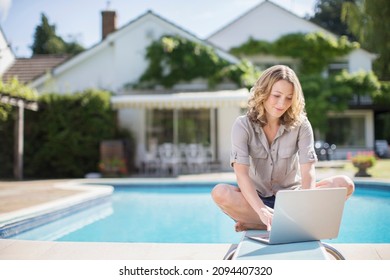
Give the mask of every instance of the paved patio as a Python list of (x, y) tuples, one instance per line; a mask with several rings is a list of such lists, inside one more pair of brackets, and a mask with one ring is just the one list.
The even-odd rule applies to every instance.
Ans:
[[(153, 259), (184, 260), (222, 260), (233, 244), (192, 244), (148, 243), (109, 243), (101, 242), (97, 243), (71, 242), (27, 241), (8, 239), (0, 239), (0, 259), (13, 260), (21, 259), (26, 260), (36, 259), (41, 260), (59, 259), (64, 260), (78, 260), (83, 259), (98, 260), (119, 259), (128, 260), (149, 260)], [(43, 180), (41, 181), (0, 182), (0, 224), (9, 217), (13, 217), (15, 213), (26, 213), (32, 209), (36, 209), (50, 203), (54, 204), (59, 201), (70, 200), (76, 197), (88, 196), (89, 190), (75, 188), (63, 187), (74, 180)], [(349, 260), (390, 260), (390, 244), (331, 244), (337, 249)], [(213, 180), (218, 179), (223, 181), (228, 180), (234, 180), (234, 173), (216, 173), (210, 174), (178, 176), (177, 180)], [(334, 175), (338, 171), (331, 168), (325, 168), (324, 170), (317, 172), (319, 178)]]

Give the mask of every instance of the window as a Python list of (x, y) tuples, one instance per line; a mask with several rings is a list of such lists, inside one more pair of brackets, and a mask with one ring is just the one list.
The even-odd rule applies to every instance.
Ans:
[(173, 143), (177, 144), (182, 143), (186, 144), (193, 143), (197, 143), (209, 146), (211, 141), (210, 138), (210, 109), (175, 109), (177, 110), (167, 109), (163, 110), (157, 109), (152, 109), (146, 111), (146, 137), (147, 143), (159, 144), (166, 143)]
[(351, 116), (347, 117), (333, 117), (329, 119), (329, 126), (331, 129), (327, 132), (326, 136), (326, 140), (328, 143), (335, 144), (339, 147), (362, 147), (366, 146), (365, 135), (365, 120), (364, 116)]
[(210, 145), (210, 109), (199, 109), (195, 110), (191, 110), (179, 110), (178, 115), (178, 139), (179, 143), (186, 143), (184, 144), (195, 143), (202, 144), (206, 146)]
[(161, 110), (155, 109), (153, 110), (147, 110), (146, 114), (146, 129), (147, 141), (148, 143), (152, 141), (158, 140), (158, 143), (173, 142), (173, 129), (174, 131), (173, 122), (173, 110)]
[(347, 70), (348, 72), (349, 67), (348, 62), (337, 62), (329, 64), (328, 69), (328, 74), (329, 76), (339, 74), (344, 70)]

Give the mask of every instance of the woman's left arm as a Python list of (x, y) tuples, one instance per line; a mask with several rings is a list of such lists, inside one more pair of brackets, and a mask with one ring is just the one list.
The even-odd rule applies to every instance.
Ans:
[(308, 162), (310, 163), (300, 164), (302, 183), (302, 188), (305, 189), (315, 188), (315, 182), (316, 184), (315, 177), (316, 179), (315, 172), (315, 163), (313, 162)]
[(315, 188), (316, 179), (315, 172), (315, 163), (317, 162), (317, 158), (314, 147), (314, 140), (313, 131), (310, 122), (306, 119), (300, 127), (300, 131), (298, 143), (300, 163), (302, 186), (303, 189)]

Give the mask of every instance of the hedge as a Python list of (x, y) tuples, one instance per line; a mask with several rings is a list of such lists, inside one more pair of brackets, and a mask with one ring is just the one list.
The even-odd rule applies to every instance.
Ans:
[[(39, 112), (25, 110), (24, 151), (24, 178), (74, 178), (83, 177), (86, 173), (98, 171), (98, 166), (100, 158), (99, 147), (101, 140), (127, 138), (134, 144), (131, 134), (127, 132), (119, 131), (116, 124), (116, 113), (110, 108), (110, 92), (89, 89), (82, 92), (64, 95), (55, 93), (45, 94), (38, 98), (39, 106)], [(13, 178), (13, 169), (14, 121), (15, 117), (12, 113), (6, 120), (0, 120), (0, 138), (3, 142), (0, 146), (0, 178)]]

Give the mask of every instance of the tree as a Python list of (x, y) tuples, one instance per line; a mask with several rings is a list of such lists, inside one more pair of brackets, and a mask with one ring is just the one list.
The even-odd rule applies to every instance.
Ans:
[(68, 43), (64, 41), (61, 37), (56, 34), (56, 29), (55, 25), (50, 25), (48, 19), (45, 14), (41, 13), (41, 24), (36, 27), (34, 37), (34, 41), (32, 47), (33, 55), (42, 54), (76, 54), (84, 50), (84, 48), (76, 42), (72, 42)]
[(60, 37), (56, 35), (55, 29), (55, 25), (50, 25), (47, 17), (42, 12), (41, 17), (41, 25), (37, 26), (35, 30), (34, 38), (34, 42), (31, 48), (34, 55), (39, 54), (60, 54), (65, 53), (65, 42)]
[(345, 21), (352, 33), (356, 35), (362, 46), (368, 50), (378, 54), (379, 56), (374, 65), (374, 70), (381, 80), (390, 80), (390, 1), (386, 0), (367, 1), (363, 0), (356, 0), (352, 3), (348, 2), (343, 4), (342, 13), (342, 19)]
[(310, 21), (317, 24), (322, 27), (338, 35), (344, 35), (348, 37), (350, 41), (356, 41), (356, 37), (348, 28), (347, 24), (341, 20), (341, 15), (342, 11), (343, 3), (348, 2), (352, 3), (357, 0), (351, 0), (347, 1), (343, 0), (317, 0), (314, 11), (315, 12), (313, 16), (309, 18)]

